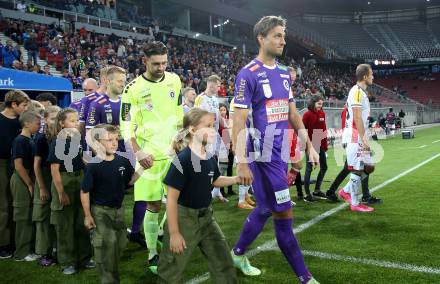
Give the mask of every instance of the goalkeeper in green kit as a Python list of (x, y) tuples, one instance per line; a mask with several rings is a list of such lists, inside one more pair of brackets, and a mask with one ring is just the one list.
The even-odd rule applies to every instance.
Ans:
[[(182, 99), (180, 94), (181, 86), (180, 78), (176, 74), (165, 71), (168, 62), (167, 57), (167, 48), (162, 42), (151, 42), (144, 47), (144, 61), (147, 71), (127, 85), (122, 96), (120, 124), (121, 132), (126, 143), (130, 144), (136, 158), (136, 171), (141, 167), (144, 169), (143, 173), (134, 185), (134, 195), (135, 203), (133, 211), (133, 225), (130, 235), (130, 239), (135, 238), (141, 238), (140, 229), (143, 219), (146, 244), (149, 250), (148, 260), (150, 269), (153, 273), (157, 274), (157, 265), (159, 257), (157, 251), (157, 243), (159, 232), (159, 214), (162, 198), (166, 191), (166, 187), (162, 182), (172, 161), (169, 154), (171, 143), (182, 123), (183, 115)], [(160, 225), (163, 226), (165, 215)]]

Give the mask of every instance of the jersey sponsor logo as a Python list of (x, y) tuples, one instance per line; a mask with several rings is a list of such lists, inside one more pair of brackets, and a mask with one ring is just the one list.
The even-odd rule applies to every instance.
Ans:
[(268, 123), (274, 123), (278, 122), (287, 121), (288, 117), (289, 108), (288, 106), (289, 102), (288, 99), (272, 99), (274, 100), (270, 100), (266, 101), (266, 109), (267, 119)]
[(288, 80), (283, 80), (283, 84), (284, 88), (288, 91), (290, 90), (290, 86)]
[(131, 120), (130, 115), (131, 104), (129, 103), (122, 103), (121, 110), (121, 117), (123, 121), (129, 121)]
[(88, 120), (89, 124), (94, 125), (96, 122), (95, 118), (93, 117), (95, 117), (96, 109), (94, 108), (93, 107), (88, 117)]
[(113, 121), (112, 113), (110, 112), (106, 112), (106, 119), (108, 124), (111, 124)]
[(150, 91), (151, 90), (147, 88), (147, 90), (146, 88), (143, 92), (142, 90), (141, 98), (145, 99), (146, 98), (151, 96)]
[(270, 83), (269, 79), (265, 79), (263, 80), (259, 80), (258, 82), (262, 84), (266, 84)]
[(275, 196), (277, 204), (282, 204), (291, 201), (289, 189), (288, 188), (280, 191), (276, 191), (275, 193)]
[(266, 98), (271, 98), (272, 96), (272, 92), (271, 88), (269, 84), (264, 84), (262, 85), (264, 94)]
[(237, 100), (244, 100), (244, 92), (246, 87), (247, 81), (245, 79), (241, 78), (240, 81), (238, 91), (238, 93), (236, 97)]
[(290, 75), (286, 74), (280, 74), (281, 79), (282, 78), (285, 78), (290, 79)]
[(264, 71), (259, 73), (258, 72), (257, 77), (262, 77), (266, 78), (267, 77), (267, 73)]
[(253, 72), (257, 70), (257, 69), (261, 66), (257, 64), (255, 65), (250, 68), (248, 69)]

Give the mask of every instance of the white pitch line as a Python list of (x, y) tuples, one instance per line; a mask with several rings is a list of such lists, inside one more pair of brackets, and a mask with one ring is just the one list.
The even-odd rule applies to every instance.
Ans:
[(419, 149), (427, 147), (427, 145), (424, 145), (416, 147), (415, 148)]
[[(340, 211), (348, 206), (348, 204), (344, 203), (315, 217), (307, 222), (300, 225), (295, 229), (293, 229), (293, 233), (297, 234), (315, 225), (324, 219)], [(406, 175), (414, 171), (435, 159), (440, 156), (440, 153), (439, 153), (407, 170), (392, 178), (386, 181), (370, 190), (372, 193), (382, 188)], [(250, 258), (262, 252), (265, 251), (273, 250), (277, 245), (276, 239), (273, 239), (256, 248), (249, 251), (245, 254)], [(191, 284), (202, 283), (209, 279), (209, 273), (207, 272), (186, 282), (185, 284)]]
[(433, 141), (432, 144), (440, 142), (440, 140), (435, 140), (437, 141)]
[(380, 267), (396, 269), (409, 271), (414, 272), (426, 273), (433, 274), (440, 274), (440, 268), (429, 267), (425, 266), (419, 266), (411, 264), (397, 262), (393, 262), (380, 260), (371, 259), (340, 255), (314, 251), (303, 250), (303, 255), (311, 256), (316, 257), (323, 259), (342, 261), (376, 266)]

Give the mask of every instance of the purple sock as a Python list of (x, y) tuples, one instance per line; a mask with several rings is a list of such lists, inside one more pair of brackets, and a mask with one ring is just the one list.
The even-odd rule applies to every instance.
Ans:
[(305, 264), (303, 256), (301, 250), (295, 237), (292, 230), (293, 219), (274, 219), (275, 233), (278, 245), (280, 249), (286, 258), (288, 262), (301, 282), (302, 283), (307, 283), (312, 277)]
[(240, 237), (235, 246), (233, 250), (236, 255), (243, 255), (247, 247), (256, 239), (259, 234), (263, 229), (266, 221), (271, 216), (271, 212), (267, 209), (263, 209), (257, 206), (249, 215), (244, 223), (243, 228)]
[(147, 207), (147, 203), (144, 201), (136, 201), (133, 208), (133, 221), (131, 231), (133, 234), (141, 232), (140, 231), (142, 223), (143, 225), (143, 221), (145, 214), (145, 212)]

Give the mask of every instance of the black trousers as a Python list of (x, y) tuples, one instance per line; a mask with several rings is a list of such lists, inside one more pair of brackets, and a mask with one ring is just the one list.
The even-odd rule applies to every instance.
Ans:
[[(233, 171), (234, 155), (231, 150), (228, 155), (228, 161), (227, 176), (231, 177), (233, 175)], [(232, 186), (228, 186), (228, 194), (234, 193), (233, 192)], [(224, 194), (225, 194), (223, 186), (221, 189), (221, 193)]]
[[(328, 169), (327, 164), (326, 152), (321, 150), (320, 150), (319, 154), (319, 158), (320, 168), (317, 178), (315, 186), (315, 191), (319, 191), (323, 181), (325, 174), (327, 170)], [(310, 193), (310, 189), (309, 191), (310, 183), (310, 177), (313, 170), (313, 164), (309, 162), (309, 158), (310, 157), (306, 156), (307, 161), (304, 179), (304, 184), (305, 192), (308, 196)]]
[[(350, 173), (348, 166), (347, 161), (345, 161), (344, 167), (339, 173), (331, 185), (328, 191), (329, 193), (333, 193), (334, 194), (341, 184)], [(367, 198), (371, 196), (370, 194), (368, 185), (369, 181), (369, 175), (367, 175), (367, 177), (361, 180), (362, 188), (362, 190), (363, 198)]]

